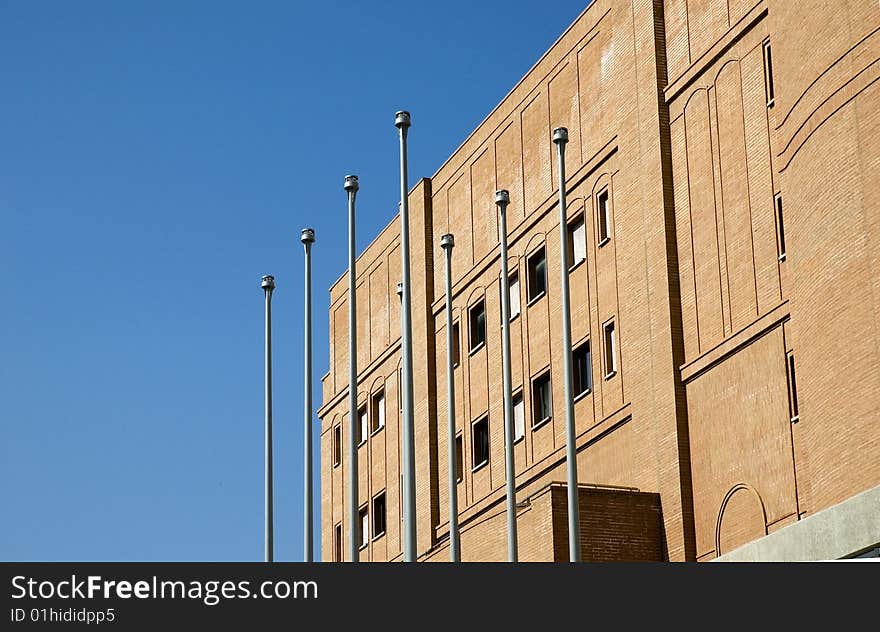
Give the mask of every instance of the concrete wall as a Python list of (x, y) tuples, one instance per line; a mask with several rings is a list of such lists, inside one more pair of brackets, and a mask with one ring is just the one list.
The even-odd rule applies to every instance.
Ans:
[(854, 557), (866, 549), (877, 548), (880, 543), (880, 486), (855, 495), (838, 504), (823, 510), (768, 536), (745, 545), (719, 557), (718, 561), (744, 562), (749, 561), (822, 561)]

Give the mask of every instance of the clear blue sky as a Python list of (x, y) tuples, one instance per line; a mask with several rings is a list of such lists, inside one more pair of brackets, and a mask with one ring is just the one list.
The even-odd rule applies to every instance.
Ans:
[(274, 273), (276, 560), (301, 560), (302, 482), (302, 266), (301, 227), (314, 226), (315, 404), (320, 404), (320, 377), (328, 370), (327, 289), (346, 267), (344, 174), (360, 175), (358, 247), (363, 248), (393, 216), (398, 198), (398, 142), (392, 114), (400, 108), (412, 111), (410, 181), (431, 175), (584, 8), (587, 0), (378, 3), (350, 2), (6, 2), (0, 3), (0, 423), (0, 560), (262, 560), (263, 551), (263, 301), (259, 275)]

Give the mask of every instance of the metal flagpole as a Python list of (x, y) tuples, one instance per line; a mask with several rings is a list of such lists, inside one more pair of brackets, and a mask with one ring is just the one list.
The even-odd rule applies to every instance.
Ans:
[(400, 218), (403, 292), (402, 297), (401, 316), (402, 338), (401, 344), (404, 379), (403, 443), (404, 453), (404, 562), (413, 562), (416, 558), (415, 482), (414, 432), (412, 348), (410, 259), (409, 254), (409, 227), (407, 165), (407, 135), (411, 122), (410, 112), (398, 111), (395, 115), (395, 126), (399, 129), (400, 149), (400, 181), (401, 191)]
[(507, 521), (508, 560), (515, 563), (518, 559), (515, 488), (515, 474), (513, 444), (513, 421), (511, 379), (510, 334), (509, 328), (510, 308), (507, 243), (506, 209), (509, 203), (509, 191), (499, 189), (495, 194), (495, 202), (499, 209), (500, 221), (501, 270), (502, 334), (504, 421)]
[(565, 146), (568, 141), (568, 132), (565, 127), (554, 129), (552, 139), (557, 148), (559, 187), (560, 256), (563, 365), (567, 460), (568, 537), (570, 562), (577, 562), (581, 561), (580, 546), (579, 500), (572, 387), (572, 363), (568, 251), (566, 185), (564, 155)]
[(359, 557), (360, 532), (358, 502), (358, 478), (357, 450), (359, 421), (357, 407), (357, 366), (356, 343), (356, 291), (355, 256), (355, 200), (359, 185), (357, 176), (347, 175), (344, 181), (344, 189), (348, 195), (348, 244), (349, 266), (348, 274), (349, 284), (348, 296), (349, 306), (349, 382), (350, 424), (348, 441), (349, 455), (348, 473), (349, 509), (349, 554), (351, 562), (357, 562)]
[(460, 562), (460, 543), (458, 519), (457, 481), (455, 459), (455, 399), (453, 359), (452, 310), (451, 262), (454, 245), (454, 235), (445, 233), (440, 240), (441, 247), (445, 251), (446, 291), (446, 311), (447, 323), (446, 332), (447, 352), (448, 432), (449, 506), (450, 559), (453, 562)]
[(315, 231), (309, 227), (301, 231), (301, 241), (304, 246), (305, 257), (304, 262), (304, 406), (304, 527), (304, 562), (313, 562), (313, 474), (312, 441), (312, 344), (311, 317), (311, 247), (315, 240)]
[(272, 420), (272, 372), (271, 349), (271, 299), (275, 286), (274, 277), (270, 275), (264, 275), (261, 280), (261, 286), (264, 291), (265, 301), (265, 398), (264, 402), (265, 420), (265, 535), (264, 551), (266, 562), (272, 562), (274, 558), (274, 552), (273, 527), (274, 523), (273, 502)]

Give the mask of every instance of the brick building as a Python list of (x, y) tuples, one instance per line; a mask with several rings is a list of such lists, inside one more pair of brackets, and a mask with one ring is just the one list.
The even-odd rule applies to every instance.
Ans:
[[(875, 0), (595, 0), (432, 177), (420, 180), (410, 191), (418, 554), (424, 560), (448, 560), (445, 296), (441, 234), (454, 233), (453, 283), (459, 516), (463, 560), (503, 560), (506, 556), (499, 244), (494, 190), (510, 190), (508, 221), (519, 553), (521, 560), (566, 560), (565, 439), (562, 392), (558, 200), (552, 128), (569, 128), (566, 168), (571, 245), (572, 342), (577, 364), (575, 410), (584, 559), (708, 560), (722, 559), (830, 559), (876, 550), (880, 537), (880, 74), (880, 6)], [(364, 534), (361, 560), (402, 560), (400, 391), (399, 223), (396, 217), (357, 258), (359, 445), (359, 488)], [(330, 290), (330, 370), (324, 378), (321, 416), (322, 548), (324, 560), (341, 559), (347, 550), (345, 451), (348, 431), (347, 283), (343, 277)]]

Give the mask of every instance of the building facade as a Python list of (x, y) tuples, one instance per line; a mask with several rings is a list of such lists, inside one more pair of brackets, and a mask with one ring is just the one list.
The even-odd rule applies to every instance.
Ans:
[[(431, 178), (422, 178), (410, 192), (416, 473), (417, 551), (420, 560), (448, 560), (446, 348), (443, 233), (454, 233), (453, 290), (457, 476), (462, 560), (506, 559), (499, 234), (494, 190), (509, 189), (508, 228), (518, 541), (520, 560), (567, 560), (557, 167), (551, 132), (562, 125), (569, 130), (566, 164), (572, 340), (582, 548), (584, 560), (829, 559), (875, 550), (880, 539), (880, 110), (880, 6), (875, 0), (595, 0)], [(325, 560), (343, 560), (347, 550), (346, 474), (347, 433), (359, 433), (358, 474), (362, 532), (361, 561), (402, 560), (400, 385), (399, 224), (396, 217), (356, 260), (359, 420), (348, 420), (348, 287), (343, 277), (330, 289), (330, 368), (323, 380), (321, 419), (322, 552)]]

